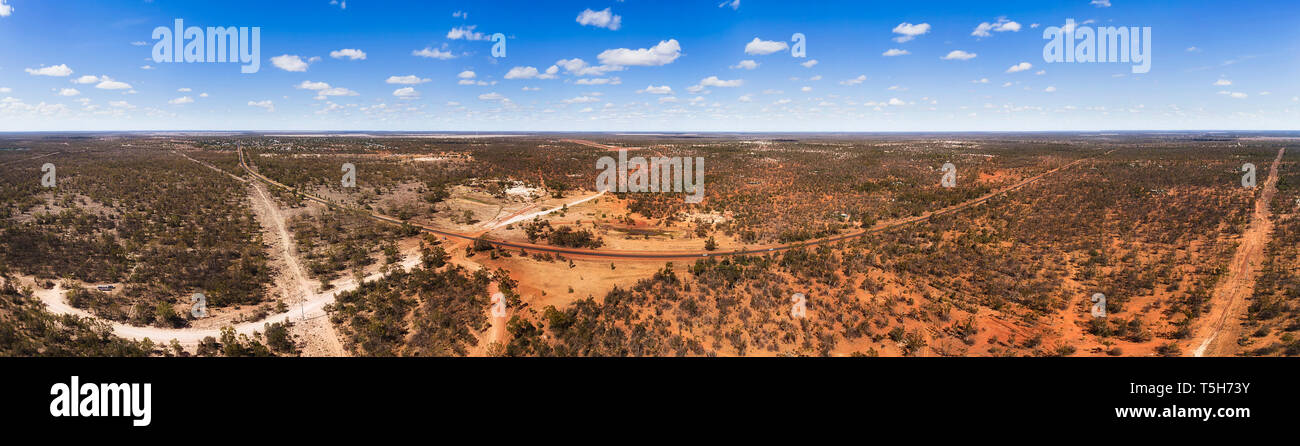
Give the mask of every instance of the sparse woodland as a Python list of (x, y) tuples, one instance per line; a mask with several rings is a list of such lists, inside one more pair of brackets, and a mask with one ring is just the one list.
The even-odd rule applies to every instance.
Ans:
[(0, 220), (0, 244), (4, 261), (14, 269), (45, 279), (68, 279), (90, 283), (122, 282), (122, 289), (111, 298), (88, 306), (99, 316), (118, 321), (169, 326), (185, 325), (185, 319), (160, 319), (155, 316), (169, 312), (167, 307), (188, 308), (190, 294), (204, 292), (211, 307), (257, 304), (264, 301), (272, 274), (259, 226), (250, 209), (244, 184), (170, 152), (168, 143), (150, 150), (101, 141), (80, 141), (78, 147), (46, 159), (57, 166), (57, 188), (40, 189), (38, 166), (26, 164), (4, 171), (0, 188), (5, 218)]
[[(608, 221), (650, 221), (653, 226), (628, 230), (648, 240), (662, 235), (653, 225), (694, 224), (687, 231), (712, 251), (720, 238), (751, 244), (792, 243), (847, 233), (961, 204), (1066, 164), (1088, 158), (1041, 181), (968, 208), (854, 239), (756, 256), (712, 257), (672, 263), (599, 294), (566, 296), (562, 304), (534, 306), (516, 290), (524, 277), (505, 269), (469, 271), (447, 261), (451, 254), (430, 237), (419, 266), (342, 293), (327, 311), (347, 351), (362, 356), (461, 356), (475, 349), (488, 326), (489, 284), (496, 281), (511, 303), (505, 341), (489, 353), (509, 356), (952, 355), (1037, 356), (1077, 355), (1178, 355), (1207, 307), (1248, 222), (1259, 189), (1240, 188), (1241, 163), (1255, 163), (1262, 184), (1279, 143), (1147, 137), (1105, 138), (1032, 135), (925, 138), (884, 136), (855, 140), (826, 136), (741, 141), (718, 137), (621, 137), (596, 142), (637, 148), (632, 156), (705, 156), (706, 200), (699, 204), (685, 204), (683, 194), (610, 194), (626, 206), (627, 215), (610, 215)], [(123, 282), (121, 291), (106, 293), (80, 288), (67, 296), (71, 304), (111, 320), (176, 327), (187, 325), (188, 292), (204, 291), (213, 307), (265, 304), (273, 275), (259, 225), (249, 207), (248, 190), (242, 183), (169, 152), (173, 149), (229, 172), (240, 172), (235, 147), (243, 147), (261, 174), (344, 205), (424, 224), (436, 218), (464, 226), (484, 217), (451, 212), (452, 191), (474, 190), (478, 196), (504, 200), (511, 184), (538, 186), (557, 199), (595, 185), (595, 159), (617, 153), (544, 137), (485, 139), (311, 138), (238, 136), (133, 143), (89, 139), (30, 142), (40, 151), (58, 150), (59, 188), (40, 189), (37, 161), (0, 170), (0, 263), (11, 272), (69, 284)], [(1273, 208), (1274, 229), (1238, 343), (1248, 355), (1298, 355), (1300, 323), (1300, 152), (1287, 153)], [(396, 242), (419, 235), (415, 227), (377, 223), (358, 211), (313, 205), (287, 222), (308, 273), (323, 284), (334, 278), (397, 262)], [(92, 321), (56, 321), (17, 291), (5, 291), (3, 317), (24, 322), (0, 333), (0, 347), (19, 354), (177, 354), (169, 346), (140, 346), (113, 338)], [(204, 342), (197, 354), (229, 356), (293, 355), (300, 351), (284, 325), (269, 325), (256, 336), (225, 335)], [(574, 248), (607, 249), (606, 233), (593, 226), (564, 224), (562, 214), (516, 224), (529, 242)], [(470, 257), (573, 267), (564, 257), (495, 248), (482, 239), (463, 251)], [(269, 188), (284, 209), (302, 211), (304, 197)], [(956, 188), (940, 187), (940, 166), (949, 161), (958, 167)], [(342, 162), (357, 166), (357, 188), (340, 187)], [(1089, 315), (1093, 293), (1106, 296), (1106, 317)], [(794, 293), (806, 295), (807, 316), (791, 314)], [(686, 214), (725, 215), (716, 223), (687, 222)], [(21, 157), (0, 152), (0, 163)], [(70, 339), (98, 339), (94, 347)]]

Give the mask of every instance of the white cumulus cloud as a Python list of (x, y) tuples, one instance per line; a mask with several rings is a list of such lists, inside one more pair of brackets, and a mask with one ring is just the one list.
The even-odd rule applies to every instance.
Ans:
[(128, 90), (132, 88), (130, 84), (114, 80), (106, 76), (102, 76), (98, 84), (96, 84), (96, 88), (110, 90)]
[(990, 31), (995, 32), (1017, 32), (1021, 29), (1021, 25), (1014, 21), (1010, 21), (1004, 17), (998, 19), (994, 22), (981, 22), (970, 35), (978, 37), (987, 37), (991, 36)]
[(303, 60), (300, 56), (284, 54), (279, 56), (272, 57), (271, 61), (274, 66), (283, 70), (293, 72), (305, 72), (308, 67), (308, 63)]
[(648, 85), (645, 89), (641, 90), (637, 90), (637, 93), (662, 94), (671, 94), (672, 90), (670, 86), (665, 85), (661, 86)]
[(912, 40), (918, 36), (928, 33), (931, 27), (928, 23), (914, 24), (903, 22), (893, 28), (892, 32), (900, 35), (894, 38), (895, 41), (901, 43)]
[(587, 26), (592, 26), (614, 30), (618, 30), (621, 25), (621, 16), (612, 13), (611, 8), (607, 8), (601, 11), (594, 11), (590, 9), (586, 9), (579, 14), (576, 19), (577, 23)]
[(1028, 62), (1022, 62), (1012, 66), (1007, 69), (1005, 73), (1014, 73), (1028, 70), (1032, 68), (1032, 64)]
[(457, 40), (461, 39), (468, 40), (487, 40), (488, 36), (483, 33), (475, 31), (476, 25), (470, 25), (451, 29), (446, 35), (446, 39)]
[(430, 81), (430, 79), (420, 77), (413, 75), (408, 75), (404, 76), (391, 76), (387, 78), (386, 83), (391, 84), (395, 84), (412, 85), (424, 83)]
[(26, 72), (32, 75), (58, 77), (65, 77), (70, 75), (74, 72), (65, 64), (58, 65), (41, 67), (36, 69), (30, 68), (25, 69)]
[(614, 66), (661, 66), (671, 63), (681, 56), (681, 48), (679, 42), (674, 39), (662, 41), (652, 47), (634, 50), (625, 48), (611, 49), (601, 52), (597, 57), (602, 64)]
[(367, 56), (364, 51), (357, 49), (342, 49), (329, 52), (331, 57), (337, 59), (342, 59), (346, 58), (352, 60), (365, 60)]
[(324, 82), (314, 82), (306, 80), (294, 87), (301, 89), (316, 91), (317, 95), (314, 99), (323, 100), (330, 96), (357, 96), (358, 93), (349, 89), (340, 87), (333, 87), (329, 84)]
[(742, 79), (726, 80), (720, 79), (716, 76), (709, 76), (709, 77), (702, 79), (698, 86), (707, 87), (725, 87), (723, 88), (738, 87), (744, 84)]
[(764, 41), (757, 37), (745, 45), (745, 53), (751, 55), (767, 55), (788, 49), (788, 44), (781, 41)]
[(946, 60), (969, 60), (974, 58), (978, 55), (975, 53), (971, 53), (961, 50), (955, 50), (940, 58)]
[(504, 77), (506, 79), (553, 79), (558, 71), (558, 67), (551, 67), (555, 70), (548, 69), (546, 73), (541, 73), (537, 68), (530, 66), (520, 66), (510, 69)]
[(435, 48), (427, 47), (420, 50), (413, 50), (411, 55), (422, 57), (443, 60), (454, 58), (456, 56), (450, 52)]
[(323, 82), (314, 82), (307, 80), (306, 79), (295, 87), (300, 89), (315, 90), (324, 90), (330, 88), (330, 84)]

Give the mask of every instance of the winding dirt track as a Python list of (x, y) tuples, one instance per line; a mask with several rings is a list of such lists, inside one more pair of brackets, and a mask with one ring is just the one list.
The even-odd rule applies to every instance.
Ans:
[(1262, 260), (1273, 226), (1270, 204), (1275, 193), (1279, 167), (1285, 148), (1279, 150), (1270, 168), (1269, 175), (1259, 196), (1254, 204), (1254, 213), (1230, 264), (1226, 278), (1219, 283), (1210, 302), (1211, 308), (1195, 339), (1193, 343), (1197, 348), (1192, 352), (1192, 356), (1227, 356), (1233, 353), (1241, 324), (1229, 322), (1244, 315), (1246, 308), (1246, 299), (1252, 294), (1257, 277), (1257, 268)]

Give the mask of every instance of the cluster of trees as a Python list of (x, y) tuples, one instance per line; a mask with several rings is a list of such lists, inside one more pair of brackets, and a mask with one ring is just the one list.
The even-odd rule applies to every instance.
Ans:
[[(260, 227), (249, 209), (243, 183), (172, 153), (166, 143), (143, 147), (126, 147), (91, 141), (49, 159), (57, 161), (57, 188), (34, 190), (19, 188), (37, 199), (5, 200), (6, 218), (0, 219), (0, 258), (20, 271), (51, 279), (67, 278), (89, 282), (125, 282), (125, 286), (111, 304), (90, 305), (92, 311), (117, 321), (144, 321), (164, 303), (189, 305), (186, 299), (194, 292), (204, 292), (210, 308), (263, 302), (272, 273), (261, 237)], [(12, 178), (18, 184), (34, 184), (35, 173), (28, 179)], [(0, 191), (13, 191), (12, 187), (0, 185)]]
[[(809, 253), (798, 253), (788, 256), (748, 256), (700, 259), (688, 267), (684, 278), (671, 264), (628, 288), (616, 287), (599, 300), (587, 297), (562, 308), (546, 307), (535, 318), (519, 312), (506, 326), (512, 337), (501, 353), (510, 356), (653, 356), (781, 354), (786, 355), (828, 355), (842, 342), (866, 338), (900, 354), (921, 354), (942, 335), (943, 339), (964, 337), (973, 339), (972, 319), (954, 320), (952, 310), (947, 310), (949, 327), (935, 334), (905, 327), (897, 321), (920, 316), (890, 304), (879, 305), (861, 301), (842, 286), (832, 287), (813, 279), (791, 279), (808, 260)], [(791, 296), (797, 292), (806, 292), (808, 313), (822, 316), (804, 318), (791, 315)]]
[[(386, 195), (391, 194), (408, 185), (414, 184), (424, 206), (415, 206), (418, 202), (409, 203), (394, 210), (393, 214), (406, 213), (411, 217), (436, 210), (432, 205), (448, 198), (450, 188), (467, 180), (482, 170), (480, 164), (472, 161), (471, 157), (445, 156), (440, 162), (408, 162), (401, 158), (386, 158), (391, 154), (426, 154), (435, 150), (425, 141), (385, 141), (384, 145), (362, 139), (340, 139), (330, 141), (326, 144), (322, 141), (260, 141), (245, 146), (251, 162), (260, 173), (283, 184), (312, 193), (329, 195), (345, 205), (369, 209), (374, 209)], [(356, 188), (342, 188), (343, 163), (351, 163), (356, 169)], [(391, 147), (395, 144), (407, 147), (403, 148)]]
[(132, 341), (116, 337), (107, 323), (71, 315), (55, 315), (48, 312), (42, 303), (27, 290), (18, 289), (13, 278), (6, 273), (0, 277), (0, 356), (28, 357), (37, 356), (148, 356), (153, 350), (153, 344)]
[[(704, 156), (706, 161), (705, 203), (693, 205), (685, 203), (681, 194), (617, 194), (627, 200), (630, 211), (649, 218), (672, 219), (686, 212), (715, 212), (733, 216), (731, 220), (717, 228), (728, 235), (739, 234), (746, 243), (801, 241), (874, 225), (877, 221), (912, 216), (965, 201), (1010, 184), (1019, 177), (1039, 173), (1051, 167), (1052, 161), (1044, 155), (1050, 152), (1079, 156), (1081, 151), (1043, 142), (998, 141), (997, 146), (981, 145), (976, 154), (926, 140), (890, 142), (819, 138), (774, 141), (761, 145), (733, 141), (681, 142), (667, 138), (648, 144), (665, 156)], [(950, 161), (960, 164), (960, 178), (955, 188), (941, 188), (939, 166)], [(992, 173), (1011, 174), (994, 177)]]
[(236, 333), (233, 327), (226, 326), (221, 329), (220, 339), (209, 336), (204, 338), (200, 343), (196, 351), (197, 356), (212, 357), (216, 356), (229, 357), (257, 357), (294, 356), (300, 352), (293, 337), (289, 334), (288, 329), (293, 325), (290, 321), (264, 324), (265, 333), (254, 331), (252, 336)]
[[(445, 262), (445, 253), (440, 256), (436, 247), (426, 252), (422, 267), (409, 271), (397, 271), (381, 279), (365, 283), (355, 290), (340, 294), (334, 303), (327, 307), (332, 322), (337, 326), (347, 348), (354, 354), (369, 356), (465, 356), (468, 347), (477, 343), (476, 333), (486, 328), (489, 299), (486, 286), (493, 278), (484, 270), (470, 272), (456, 265), (445, 264), (441, 267), (433, 265)], [(504, 292), (513, 293), (508, 287), (509, 283), (498, 279)]]
[(562, 226), (554, 229), (547, 220), (543, 220), (538, 217), (524, 224), (523, 229), (529, 241), (534, 243), (539, 240), (545, 240), (551, 245), (576, 248), (598, 248), (604, 245), (603, 239), (595, 235), (588, 229), (574, 229), (569, 226)]
[[(359, 271), (376, 262), (375, 256), (386, 246), (396, 248), (391, 244), (405, 234), (402, 227), (378, 223), (364, 215), (352, 212), (327, 210), (318, 215), (304, 214), (291, 218), (289, 223), (298, 251), (304, 260), (309, 274), (325, 282), (333, 278), (341, 271)], [(400, 260), (387, 254), (384, 261), (390, 263)]]
[[(1264, 156), (1274, 148), (1245, 148), (1230, 154), (1199, 148), (1118, 145), (1115, 153), (1057, 173), (1046, 180), (960, 212), (935, 217), (925, 224), (908, 226), (850, 242), (843, 271), (846, 275), (882, 268), (917, 289), (934, 288), (960, 306), (989, 308), (1035, 320), (1059, 317), (1060, 312), (1089, 312), (1088, 296), (1100, 292), (1106, 296), (1110, 321), (1087, 322), (1089, 332), (1103, 338), (1139, 343), (1190, 336), (1190, 323), (1201, 314), (1234, 249), (1233, 235), (1241, 234), (1251, 207), (1252, 192), (1242, 189), (1234, 170), (1245, 159)], [(1071, 350), (1062, 346), (1043, 345), (1044, 354)], [(1142, 307), (1130, 304), (1142, 298)]]

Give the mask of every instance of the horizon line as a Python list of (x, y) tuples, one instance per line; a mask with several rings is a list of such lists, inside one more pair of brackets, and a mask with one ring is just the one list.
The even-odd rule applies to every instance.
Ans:
[(929, 133), (1132, 133), (1230, 133), (1300, 133), (1300, 129), (1138, 129), (1123, 130), (1103, 129), (1077, 130), (894, 130), (860, 131), (843, 130), (815, 131), (779, 130), (761, 131), (697, 130), (548, 130), (541, 131), (513, 130), (368, 130), (361, 129), (335, 130), (305, 130), (285, 129), (281, 130), (207, 129), (166, 130), (160, 129), (126, 129), (122, 130), (52, 130), (0, 131), (0, 135), (9, 134), (107, 133), (232, 133), (255, 134), (280, 133), (315, 134), (336, 133), (378, 133), (435, 134), (574, 134), (578, 133), (597, 134), (807, 134), (906, 134)]

